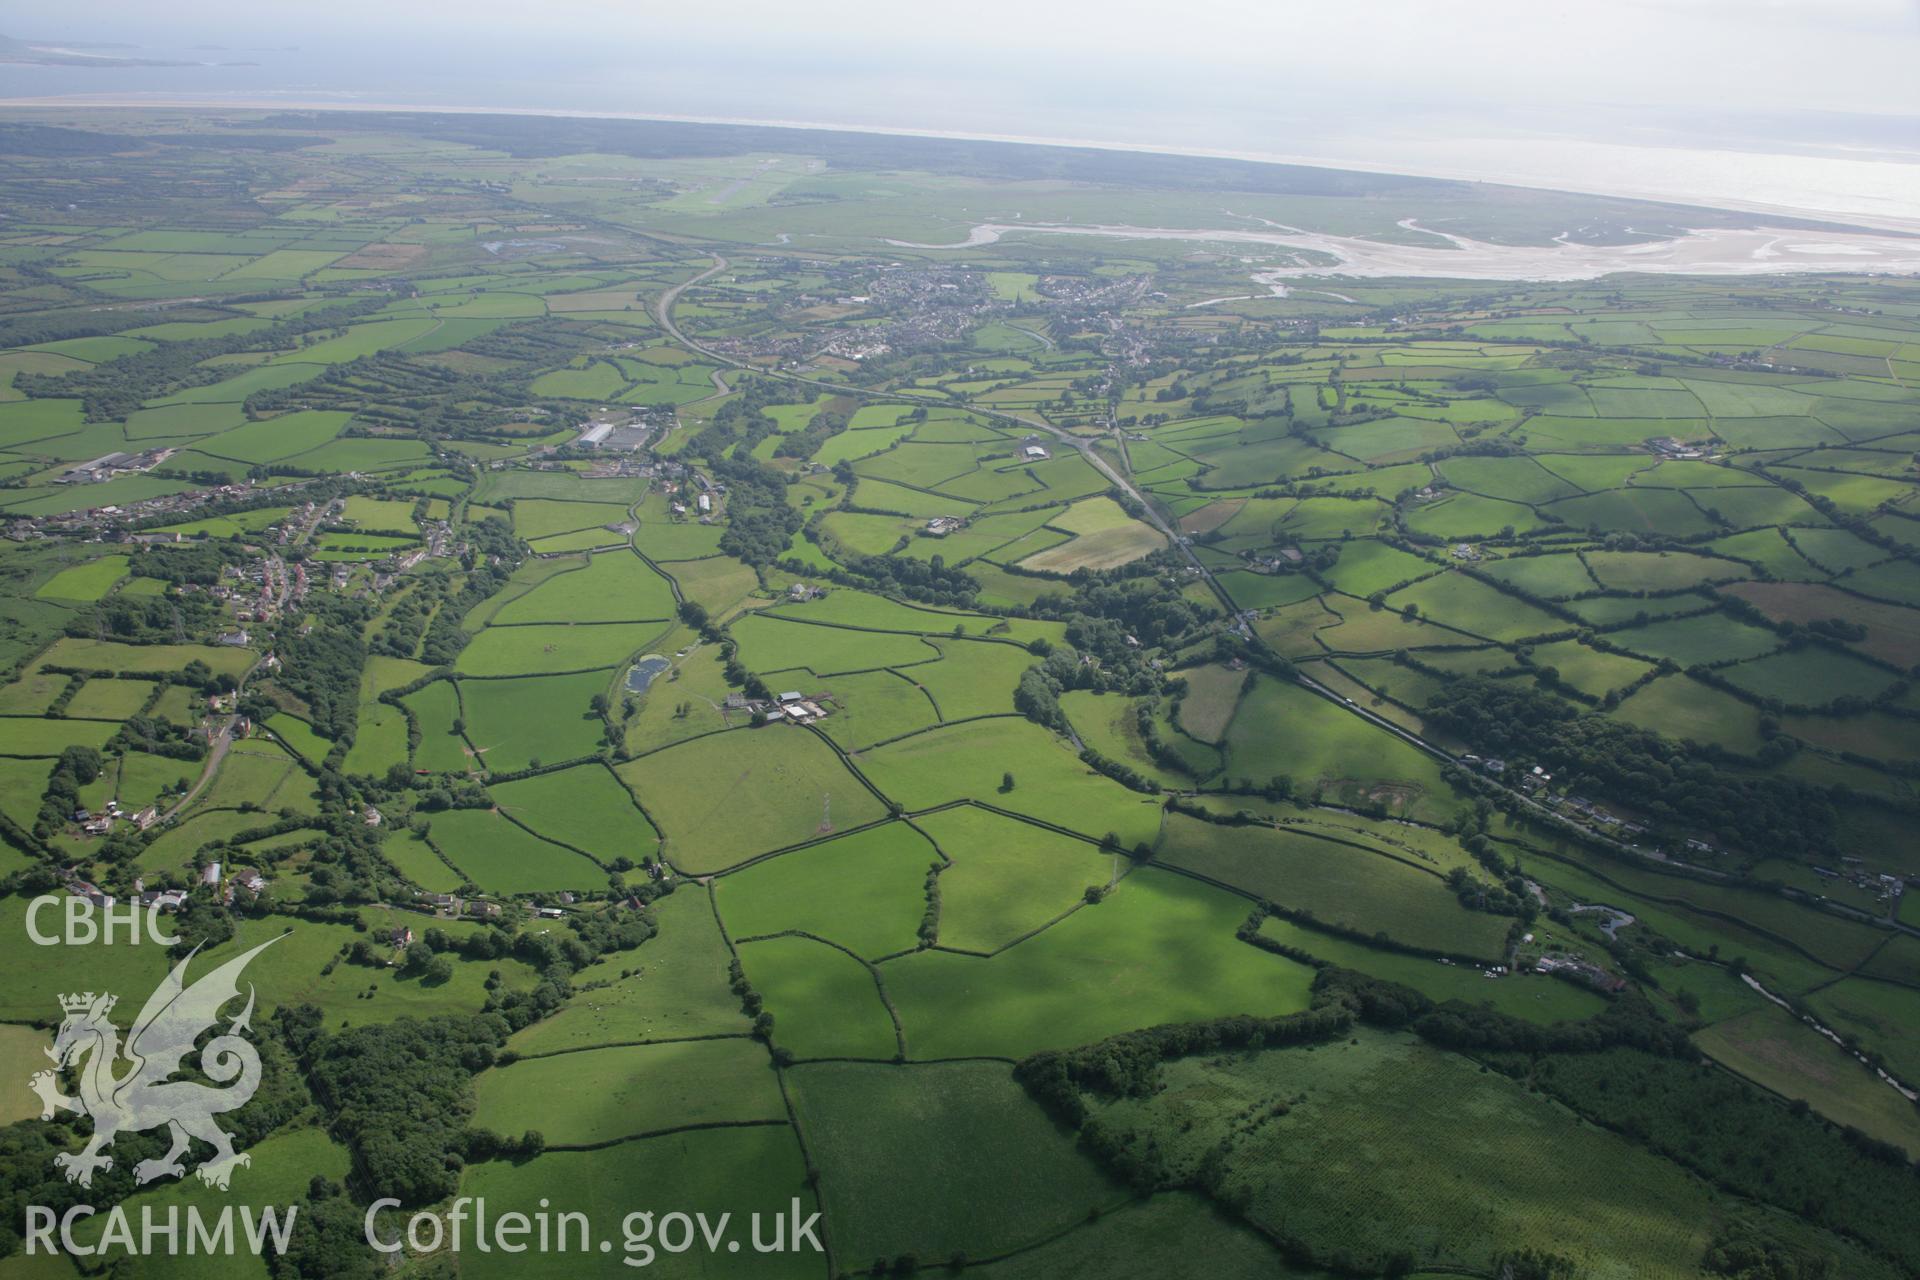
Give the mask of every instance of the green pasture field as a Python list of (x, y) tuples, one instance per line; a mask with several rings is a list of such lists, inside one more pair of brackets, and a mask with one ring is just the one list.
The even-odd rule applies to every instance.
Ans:
[(715, 899), (731, 936), (738, 940), (798, 930), (837, 943), (868, 959), (912, 949), (926, 902), (924, 883), (930, 867), (940, 861), (933, 844), (908, 823), (893, 822), (796, 850), (720, 877), (714, 883)]
[(627, 535), (596, 526), (591, 528), (556, 534), (541, 538), (529, 544), (531, 550), (540, 555), (549, 555), (605, 549), (616, 549), (626, 543)]
[(416, 533), (412, 502), (360, 495), (353, 495), (345, 500), (342, 516), (345, 521), (367, 532), (386, 532), (411, 537)]
[[(1112, 830), (1126, 847), (1156, 838), (1161, 820), (1157, 799), (1129, 791), (1083, 764), (1067, 742), (1033, 723), (1009, 717), (947, 726), (863, 752), (858, 766), (882, 793), (914, 812), (960, 800), (975, 799), (1097, 838)], [(1006, 772), (1015, 774), (1015, 790), (1001, 794), (998, 789)]]
[(1517, 503), (1460, 492), (1423, 505), (1408, 516), (1406, 525), (1413, 531), (1453, 541), (1492, 537), (1509, 528), (1519, 532), (1528, 532), (1541, 527), (1543, 522), (1533, 508)]
[(437, 322), (429, 319), (391, 319), (352, 324), (342, 336), (321, 339), (302, 346), (295, 351), (272, 357), (269, 363), (275, 366), (295, 364), (344, 364), (426, 335)]
[(884, 816), (885, 808), (843, 764), (828, 745), (804, 728), (777, 725), (708, 735), (623, 763), (616, 769), (663, 832), (663, 855), (677, 868), (697, 875), (717, 871), (752, 857), (815, 838), (828, 818), (837, 831), (860, 826)]
[[(0, 811), (29, 829), (36, 817), (54, 765), (47, 759), (0, 757)], [(8, 847), (24, 862), (26, 856)]]
[[(895, 1257), (907, 1252), (931, 1258), (994, 1256), (1042, 1240), (1124, 1200), (1126, 1193), (1068, 1138), (997, 1062), (953, 1062), (901, 1066), (854, 1063), (819, 1063), (798, 1067), (789, 1075), (797, 1117), (821, 1172), (821, 1199), (837, 1249), (850, 1258)], [(911, 1144), (897, 1141), (903, 1132), (919, 1135)]]
[(1694, 1043), (1710, 1057), (1768, 1090), (1805, 1102), (1824, 1117), (1905, 1149), (1911, 1156), (1920, 1152), (1920, 1117), (1909, 1102), (1867, 1068), (1786, 1011), (1771, 1005), (1695, 1032)]
[(38, 664), (32, 666), (18, 678), (0, 687), (0, 716), (37, 716), (46, 711), (70, 681), (68, 676), (39, 670)]
[(771, 611), (773, 616), (860, 629), (942, 637), (951, 635), (956, 625), (972, 636), (995, 635), (1023, 644), (1042, 637), (1056, 644), (1064, 638), (1064, 624), (1043, 620), (995, 617), (990, 615), (917, 606), (866, 592), (838, 588), (811, 602), (779, 605)]
[(1047, 525), (1074, 534), (1073, 540), (1025, 558), (1020, 566), (1039, 572), (1069, 574), (1078, 568), (1111, 569), (1165, 546), (1165, 540), (1154, 528), (1129, 516), (1110, 498), (1103, 496), (1074, 503), (1063, 512), (1048, 516)]
[[(725, 668), (717, 649), (708, 645), (692, 648), (684, 659), (668, 658), (673, 665), (655, 679), (644, 694), (627, 694), (623, 679), (614, 701), (623, 710), (627, 698), (634, 699), (634, 712), (623, 721), (627, 751), (637, 754), (652, 751), (678, 741), (727, 728), (729, 722), (722, 703), (731, 690), (725, 680)], [(659, 647), (668, 655), (677, 651), (676, 642), (691, 639), (685, 632), (674, 632)], [(746, 718), (744, 713), (735, 714), (731, 722), (737, 726)]]
[(42, 656), (41, 664), (120, 672), (170, 672), (179, 670), (196, 659), (206, 664), (216, 674), (242, 675), (259, 656), (247, 648), (189, 644), (135, 645), (65, 636), (56, 641)]
[[(0, 933), (9, 978), (0, 994), (0, 1020), (57, 1024), (62, 1015), (58, 997), (74, 990), (76, 950), (62, 946), (37, 946), (30, 941), (26, 929), (26, 914), (31, 897), (18, 895), (0, 898)], [(84, 983), (100, 991), (151, 992), (172, 966), (165, 948), (149, 945), (87, 947)], [(57, 905), (41, 911), (42, 930), (54, 928)], [(41, 1035), (40, 1044), (51, 1046), (51, 1034)], [(33, 1100), (23, 1087), (21, 1094)]]
[(473, 1124), (504, 1134), (517, 1135), (531, 1129), (540, 1131), (550, 1147), (579, 1147), (690, 1126), (763, 1121), (782, 1122), (787, 1118), (779, 1084), (765, 1047), (748, 1038), (721, 1039), (599, 1048), (519, 1061), (476, 1076)]
[(281, 713), (272, 717), (266, 723), (266, 728), (295, 754), (317, 767), (325, 761), (333, 746), (332, 742), (316, 733), (308, 722), (290, 714)]
[(921, 639), (900, 634), (852, 630), (844, 627), (811, 625), (758, 615), (735, 622), (729, 630), (739, 647), (740, 660), (752, 671), (763, 674), (803, 668), (818, 677), (923, 663), (939, 659), (939, 651)]
[(210, 384), (185, 389), (170, 396), (149, 402), (156, 406), (225, 404), (239, 404), (256, 392), (283, 389), (313, 379), (325, 370), (319, 362), (278, 363), (251, 368)]
[(1722, 669), (1721, 676), (1738, 688), (1763, 699), (1772, 699), (1788, 705), (1822, 705), (1840, 698), (1871, 700), (1883, 692), (1898, 678), (1892, 673), (1846, 653), (1829, 650), (1817, 645), (1798, 649), (1791, 649)]
[(1672, 739), (1714, 743), (1742, 754), (1751, 754), (1760, 748), (1759, 710), (1730, 695), (1681, 675), (1661, 676), (1626, 699), (1611, 713), (1620, 719)]
[(1703, 595), (1683, 594), (1669, 597), (1647, 598), (1623, 596), (1607, 596), (1568, 601), (1564, 607), (1584, 622), (1595, 627), (1608, 627), (1633, 622), (1645, 622), (1686, 613), (1699, 613), (1710, 604)]
[(1530, 504), (1573, 496), (1581, 492), (1578, 488), (1543, 468), (1538, 461), (1530, 457), (1468, 457), (1449, 458), (1438, 466), (1439, 473), (1454, 488), (1488, 497)]
[(1538, 668), (1552, 668), (1563, 682), (1595, 698), (1630, 684), (1649, 671), (1649, 665), (1639, 660), (1612, 653), (1604, 653), (1581, 644), (1576, 640), (1564, 640), (1534, 647), (1531, 661)]
[(1611, 491), (1554, 502), (1543, 507), (1573, 527), (1602, 533), (1617, 532), (1661, 535), (1680, 538), (1711, 532), (1713, 527), (1707, 516), (1683, 492), (1655, 489), (1611, 490)]
[(708, 525), (687, 521), (672, 521), (665, 516), (651, 517), (643, 510), (639, 527), (633, 536), (633, 542), (644, 555), (655, 561), (681, 561), (716, 555), (724, 528), (719, 525)]
[(413, 469), (429, 462), (432, 457), (423, 442), (409, 439), (375, 438), (342, 438), (299, 455), (299, 467), (318, 472), (366, 472), (399, 469)]
[(474, 676), (531, 676), (557, 672), (579, 672), (608, 669), (647, 649), (663, 634), (662, 622), (614, 623), (488, 625), (461, 653), (455, 665), (460, 674)]
[(1455, 955), (1491, 960), (1500, 957), (1511, 918), (1463, 909), (1440, 877), (1389, 857), (1294, 830), (1224, 826), (1172, 813), (1157, 853), (1161, 860), (1290, 909), (1311, 912), (1315, 918), (1363, 936), (1388, 935), (1394, 942)]
[(1601, 585), (1611, 590), (1666, 591), (1696, 587), (1705, 583), (1748, 577), (1749, 573), (1743, 566), (1729, 561), (1677, 552), (1657, 552), (1587, 551), (1584, 558)]
[(138, 712), (150, 696), (155, 686), (147, 680), (110, 680), (90, 679), (68, 703), (64, 714), (71, 718), (122, 721)]
[(1504, 1014), (1543, 1024), (1580, 1020), (1599, 1014), (1607, 1005), (1599, 994), (1544, 975), (1515, 975), (1500, 979), (1487, 979), (1480, 968), (1467, 965), (1444, 965), (1435, 960), (1374, 947), (1298, 925), (1275, 915), (1262, 922), (1262, 935), (1326, 961), (1410, 987), (1438, 1002), (1459, 1000), (1473, 1006), (1489, 1005)]
[(1536, 556), (1515, 556), (1478, 566), (1478, 571), (1488, 577), (1540, 597), (1558, 599), (1597, 590), (1600, 585), (1590, 573), (1582, 557), (1573, 552)]
[[(340, 412), (307, 411), (292, 413), (232, 428), (200, 441), (197, 446), (202, 452), (246, 463), (266, 463), (290, 458), (317, 448), (335, 439), (352, 415)], [(404, 526), (377, 525), (373, 528), (411, 528), (413, 523), (409, 519)]]
[(1781, 638), (1772, 632), (1715, 613), (1663, 621), (1609, 633), (1607, 639), (1614, 647), (1653, 659), (1671, 658), (1683, 668), (1698, 665), (1743, 660), (1772, 652), (1781, 646)]
[(774, 1017), (773, 1042), (801, 1059), (846, 1058), (892, 1061), (898, 1054), (898, 1038), (870, 967), (830, 944), (795, 935), (736, 944), (744, 971)]
[(581, 567), (552, 576), (533, 589), (509, 600), (487, 621), (502, 624), (543, 622), (593, 623), (668, 619), (673, 616), (675, 605), (669, 583), (640, 558), (628, 552), (613, 551), (595, 554)]
[(406, 685), (429, 670), (423, 663), (371, 654), (361, 676), (354, 743), (347, 752), (343, 767), (349, 773), (379, 775), (395, 763), (406, 763), (408, 759), (406, 718), (399, 709), (377, 700), (381, 692)]
[(1416, 605), (1421, 614), (1441, 623), (1489, 639), (1509, 643), (1526, 637), (1566, 629), (1566, 620), (1457, 571), (1434, 576), (1387, 597), (1388, 607), (1403, 609)]
[(1109, 759), (1120, 762), (1168, 788), (1187, 788), (1218, 773), (1224, 757), (1214, 747), (1187, 739), (1169, 723), (1164, 707), (1154, 717), (1156, 730), (1166, 748), (1187, 764), (1185, 769), (1175, 769), (1153, 758), (1140, 731), (1138, 710), (1143, 704), (1140, 700), (1086, 691), (1072, 691), (1061, 698), (1061, 707), (1084, 744)]
[(637, 949), (609, 954), (573, 974), (571, 998), (557, 1012), (515, 1033), (508, 1046), (523, 1056), (566, 1052), (582, 1048), (699, 1037), (748, 1035), (749, 1025), (728, 985), (729, 952), (705, 890), (686, 884), (648, 908), (658, 932)]
[(606, 525), (624, 523), (628, 518), (627, 507), (613, 503), (520, 498), (515, 500), (513, 511), (514, 533), (529, 541), (557, 534), (596, 528)]
[(705, 559), (672, 562), (663, 566), (678, 586), (683, 597), (701, 604), (715, 619), (723, 619), (759, 587), (759, 580), (752, 568), (735, 559), (725, 556), (713, 556)]
[(583, 856), (532, 835), (494, 811), (455, 809), (430, 815), (429, 838), (436, 847), (483, 890), (497, 895), (597, 889), (606, 885), (607, 873)]
[[(452, 726), (463, 717), (458, 689), (452, 681), (441, 680), (427, 685), (402, 699), (418, 724), (421, 739), (411, 755), (414, 768), (438, 772), (466, 773), (473, 764), (466, 741)], [(518, 767), (524, 767), (525, 761), (521, 760)]]
[[(769, 1224), (798, 1198), (803, 1219), (812, 1212), (816, 1201), (807, 1183), (805, 1160), (790, 1125), (752, 1125), (682, 1132), (585, 1151), (549, 1151), (528, 1162), (498, 1161), (468, 1165), (461, 1178), (460, 1194), (486, 1200), (490, 1217), (518, 1211), (534, 1222), (538, 1214), (557, 1212), (556, 1189), (566, 1188), (566, 1211), (580, 1213), (616, 1246), (608, 1253), (576, 1250), (566, 1255), (569, 1275), (585, 1277), (632, 1277), (617, 1229), (636, 1205), (671, 1205), (685, 1214), (703, 1213), (709, 1223), (731, 1214), (729, 1233), (734, 1239), (748, 1239), (746, 1222), (756, 1213)], [(724, 1274), (725, 1263), (701, 1249), (675, 1254), (657, 1249), (646, 1271), (680, 1280)], [(754, 1255), (754, 1274), (781, 1280), (818, 1277), (821, 1257), (804, 1246), (798, 1250)], [(468, 1249), (461, 1256), (461, 1273), (474, 1280), (525, 1276), (526, 1257)], [(553, 1204), (551, 1211), (540, 1208), (542, 1198)]]
[(939, 951), (925, 951), (885, 963), (880, 969), (906, 1029), (909, 1057), (914, 1060), (983, 1055), (1018, 1058), (1042, 1049), (1078, 1046), (1130, 1028), (1238, 1014), (1275, 1015), (1305, 1008), (1312, 970), (1238, 941), (1234, 935), (1249, 909), (1246, 899), (1172, 873), (1147, 866), (1128, 875), (1110, 896), (990, 959)]
[(401, 875), (424, 891), (435, 893), (454, 893), (462, 886), (463, 876), (448, 866), (425, 840), (410, 832), (403, 834), (395, 831), (381, 844), (382, 855)]
[(1398, 1253), (1447, 1267), (1488, 1268), (1495, 1250), (1528, 1246), (1571, 1258), (1580, 1269), (1617, 1266), (1633, 1276), (1688, 1277), (1712, 1234), (1713, 1200), (1707, 1186), (1621, 1137), (1585, 1125), (1562, 1107), (1468, 1061), (1404, 1036), (1360, 1030), (1349, 1041), (1221, 1058), (1191, 1057), (1166, 1065), (1163, 1093), (1097, 1105), (1102, 1124), (1160, 1146), (1173, 1178), (1189, 1177), (1205, 1151), (1218, 1148), (1226, 1185), (1256, 1225), (1297, 1232), (1372, 1269)]
[(569, 471), (538, 471), (516, 468), (496, 472), (488, 471), (475, 487), (475, 500), (497, 505), (509, 498), (518, 500), (528, 498), (610, 503), (627, 506), (640, 500), (646, 489), (645, 480), (622, 478), (585, 478)]
[(824, 682), (824, 693), (832, 698), (835, 710), (819, 727), (836, 744), (852, 753), (878, 742), (930, 727), (939, 721), (934, 705), (925, 690), (913, 682), (923, 676), (927, 669), (924, 665), (900, 672), (882, 671), (835, 676)]
[(492, 786), (489, 791), (500, 811), (549, 840), (586, 851), (605, 864), (624, 856), (637, 864), (654, 855), (659, 843), (656, 834), (620, 780), (604, 764), (596, 762)]
[(1291, 776), (1299, 793), (1324, 792), (1341, 801), (1377, 799), (1402, 816), (1442, 818), (1451, 814), (1455, 795), (1440, 777), (1440, 762), (1401, 741), (1389, 739), (1354, 716), (1298, 686), (1261, 675), (1248, 686), (1228, 727), (1226, 773), (1233, 778), (1247, 778), (1261, 784), (1278, 775)]
[(882, 515), (860, 512), (835, 511), (828, 514), (822, 522), (821, 531), (851, 555), (889, 555), (903, 538), (909, 538), (922, 524), (917, 518)]
[(123, 555), (105, 555), (85, 563), (62, 569), (35, 591), (36, 598), (90, 603), (101, 599), (128, 574), (130, 558)]
[(98, 721), (63, 720), (11, 716), (0, 719), (0, 751), (16, 756), (57, 756), (69, 746), (103, 747), (118, 729), (117, 724)]
[(1880, 1055), (1891, 1072), (1911, 1088), (1911, 1081), (1920, 1077), (1920, 992), (1911, 987), (1864, 978), (1847, 978), (1808, 994), (1805, 999), (1823, 1022), (1843, 1032)]
[(1120, 858), (1083, 841), (972, 806), (958, 806), (914, 819), (951, 863), (940, 874), (939, 946), (952, 950), (991, 953), (1012, 944), (1082, 903), (1084, 891), (1090, 886), (1104, 887), (1116, 881), (1123, 869)]

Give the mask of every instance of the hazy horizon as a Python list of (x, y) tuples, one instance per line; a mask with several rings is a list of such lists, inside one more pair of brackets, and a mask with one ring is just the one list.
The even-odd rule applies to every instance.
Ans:
[(648, 13), (574, 0), (531, 13), (490, 0), (391, 9), (356, 0), (278, 4), (270, 13), (222, 0), (159, 16), (105, 0), (78, 0), (60, 12), (26, 15), (3, 34), (32, 41), (126, 43), (125, 54), (211, 65), (87, 67), (0, 64), (0, 99), (447, 108), (757, 121), (1235, 155), (1802, 213), (1920, 229), (1920, 10), (1920, 0), (1734, 3), (1723, 0), (1636, 0), (1609, 6), (1557, 6), (1551, 14), (1513, 0), (1481, 0), (1472, 20), (1404, 0), (1373, 0), (1338, 11), (1200, 0), (1183, 8), (1179, 25), (1134, 0), (1102, 8), (1097, 23), (1074, 7), (981, 1), (942, 28), (869, 0), (832, 0), (799, 13), (755, 1), (717, 15)]

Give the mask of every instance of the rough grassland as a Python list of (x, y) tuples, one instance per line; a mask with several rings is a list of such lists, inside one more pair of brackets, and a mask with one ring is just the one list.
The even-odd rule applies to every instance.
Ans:
[(747, 1034), (749, 1025), (727, 985), (730, 957), (705, 892), (689, 884), (650, 907), (658, 932), (637, 949), (610, 954), (572, 976), (574, 994), (558, 1012), (521, 1030), (509, 1041), (509, 1048), (523, 1055), (682, 1037)]
[(1014, 1082), (1003, 1063), (959, 1062), (902, 1066), (837, 1063), (800, 1066), (790, 1076), (796, 1111), (822, 1175), (819, 1187), (837, 1250), (860, 1260), (912, 1252), (928, 1258), (993, 1255), (1039, 1240), (1123, 1199), (1125, 1195)]
[(1805, 1101), (1817, 1112), (1838, 1124), (1849, 1125), (1906, 1150), (1910, 1158), (1920, 1154), (1920, 1118), (1910, 1103), (1868, 1069), (1786, 1011), (1772, 1005), (1698, 1031), (1693, 1040), (1704, 1053), (1743, 1076), (1776, 1093)]
[(1371, 1269), (1396, 1252), (1446, 1265), (1486, 1269), (1497, 1250), (1527, 1246), (1573, 1257), (1582, 1275), (1692, 1276), (1713, 1228), (1708, 1189), (1682, 1171), (1611, 1134), (1584, 1125), (1562, 1108), (1460, 1058), (1405, 1037), (1360, 1030), (1350, 1042), (1222, 1058), (1189, 1057), (1164, 1067), (1165, 1089), (1150, 1099), (1126, 1100), (1101, 1108), (1102, 1121), (1160, 1142), (1175, 1176), (1189, 1173), (1209, 1150), (1224, 1147), (1227, 1193), (1244, 1197), (1252, 1222), (1311, 1240), (1319, 1251), (1343, 1250)]
[(1180, 706), (1178, 717), (1180, 725), (1188, 734), (1203, 742), (1220, 742), (1225, 734), (1248, 678), (1246, 670), (1235, 670), (1220, 663), (1180, 670), (1176, 675), (1187, 683), (1188, 691)]
[(665, 856), (681, 870), (699, 874), (716, 871), (755, 856), (816, 837), (828, 812), (835, 830), (856, 827), (885, 815), (883, 805), (848, 771), (829, 746), (803, 728), (777, 725), (712, 735), (683, 743), (618, 766), (618, 771), (662, 830)]

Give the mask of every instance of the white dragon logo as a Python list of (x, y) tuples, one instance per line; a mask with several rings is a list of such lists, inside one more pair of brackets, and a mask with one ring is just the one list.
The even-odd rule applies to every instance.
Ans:
[[(162, 1159), (140, 1161), (133, 1170), (137, 1184), (185, 1173), (181, 1159), (195, 1138), (214, 1147), (214, 1157), (195, 1170), (205, 1184), (226, 1190), (235, 1167), (250, 1164), (250, 1155), (234, 1151), (230, 1135), (214, 1124), (214, 1116), (244, 1106), (259, 1086), (262, 1065), (256, 1048), (244, 1038), (255, 1004), (250, 983), (245, 1008), (198, 1052), (198, 1070), (222, 1089), (174, 1077), (204, 1031), (214, 1027), (224, 1006), (238, 995), (238, 977), (247, 964), (277, 937), (238, 956), (188, 987), (184, 971), (199, 947), (182, 959), (149, 998), (129, 1031), (123, 1051), (119, 1031), (108, 1018), (118, 998), (110, 993), (63, 995), (59, 1001), (66, 1014), (51, 1048), (44, 1050), (56, 1068), (35, 1073), (28, 1085), (42, 1101), (41, 1120), (62, 1109), (91, 1117), (94, 1129), (83, 1151), (56, 1154), (54, 1161), (69, 1181), (89, 1188), (95, 1170), (112, 1168), (112, 1157), (103, 1153), (119, 1133), (168, 1127), (173, 1145)], [(78, 1070), (78, 1097), (60, 1094), (56, 1074), (91, 1054)], [(123, 1053), (132, 1067), (121, 1075), (114, 1074)]]

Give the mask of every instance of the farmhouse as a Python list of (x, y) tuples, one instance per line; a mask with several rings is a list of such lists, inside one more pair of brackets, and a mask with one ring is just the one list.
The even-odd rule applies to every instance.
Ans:
[(1043, 446), (1036, 444), (1029, 444), (1024, 447), (1023, 455), (1027, 461), (1047, 460), (1051, 456), (1049, 451)]
[(927, 523), (925, 531), (929, 536), (943, 537), (965, 526), (964, 518), (948, 516), (940, 516), (930, 519)]

